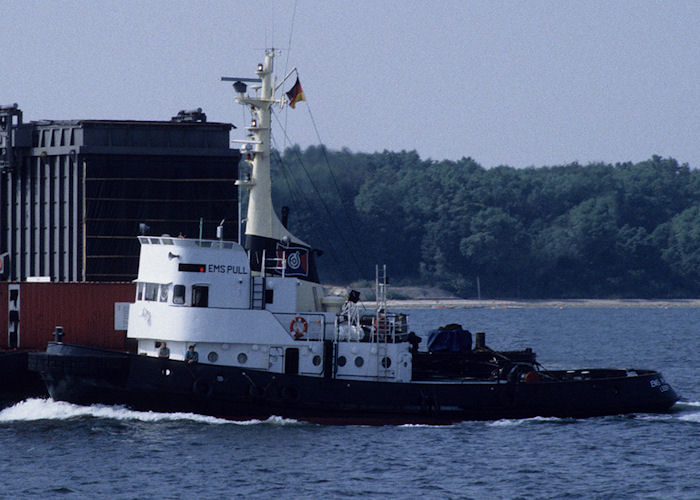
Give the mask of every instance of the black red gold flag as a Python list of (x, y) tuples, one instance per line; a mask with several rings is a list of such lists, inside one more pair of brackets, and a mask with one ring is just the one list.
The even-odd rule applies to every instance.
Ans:
[(298, 77), (297, 76), (296, 82), (292, 88), (286, 94), (289, 100), (290, 108), (294, 109), (297, 102), (305, 101), (305, 96)]

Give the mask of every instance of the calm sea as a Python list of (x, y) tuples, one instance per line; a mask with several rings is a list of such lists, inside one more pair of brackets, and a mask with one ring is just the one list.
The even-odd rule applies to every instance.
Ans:
[(487, 345), (497, 349), (533, 347), (545, 368), (584, 367), (656, 368), (684, 399), (668, 414), (615, 416), (577, 420), (549, 418), (462, 423), (448, 426), (322, 426), (280, 419), (237, 423), (189, 414), (138, 413), (119, 407), (83, 407), (43, 400), (29, 400), (0, 411), (0, 498), (369, 498), (665, 498), (700, 498), (700, 308), (687, 307), (623, 308), (532, 308), (512, 309), (448, 309), (407, 311), (414, 331), (422, 334), (439, 325), (458, 322), (473, 332), (487, 331)]

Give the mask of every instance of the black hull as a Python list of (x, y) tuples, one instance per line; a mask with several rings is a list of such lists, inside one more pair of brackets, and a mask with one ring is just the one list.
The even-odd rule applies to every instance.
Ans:
[(78, 347), (65, 344), (52, 344), (46, 353), (30, 354), (29, 368), (40, 373), (52, 398), (78, 404), (120, 404), (134, 409), (168, 412), (190, 412), (232, 419), (264, 419), (274, 415), (313, 422), (381, 424), (390, 423), (448, 423), (465, 420), (542, 417), (584, 417), (637, 412), (662, 412), (668, 410), (678, 398), (673, 389), (665, 383), (659, 371), (639, 370), (632, 374), (625, 370), (592, 370), (569, 372), (540, 372), (540, 380), (532, 383), (497, 380), (426, 381), (405, 383), (342, 380), (273, 373), (254, 370), (203, 364), (187, 365), (182, 362)]
[(48, 394), (40, 374), (27, 369), (29, 351), (9, 351), (7, 352), (0, 352), (0, 408), (7, 406), (31, 397), (44, 397)]

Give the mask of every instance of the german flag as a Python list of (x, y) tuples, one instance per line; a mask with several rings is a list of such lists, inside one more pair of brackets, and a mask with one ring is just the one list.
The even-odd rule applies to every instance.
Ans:
[(297, 76), (296, 82), (290, 91), (286, 92), (289, 102), (290, 108), (294, 109), (297, 102), (305, 101), (305, 97), (303, 91), (303, 90), (298, 77)]

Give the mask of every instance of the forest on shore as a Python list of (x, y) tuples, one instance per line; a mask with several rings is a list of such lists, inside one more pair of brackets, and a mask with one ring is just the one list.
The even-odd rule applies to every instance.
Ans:
[(374, 281), (375, 264), (387, 264), (390, 281), (395, 284), (440, 287), (464, 298), (477, 297), (477, 282), (483, 298), (687, 298), (700, 296), (700, 171), (673, 159), (656, 156), (640, 163), (599, 163), (523, 168), (503, 166), (486, 169), (470, 158), (439, 161), (421, 159), (416, 152), (353, 153), (348, 150), (332, 151), (316, 145), (303, 150), (296, 146), (272, 154), (273, 198), (277, 211), (283, 206), (290, 207), (289, 230), (324, 254), (316, 258), (322, 283), (349, 283), (362, 279)]

